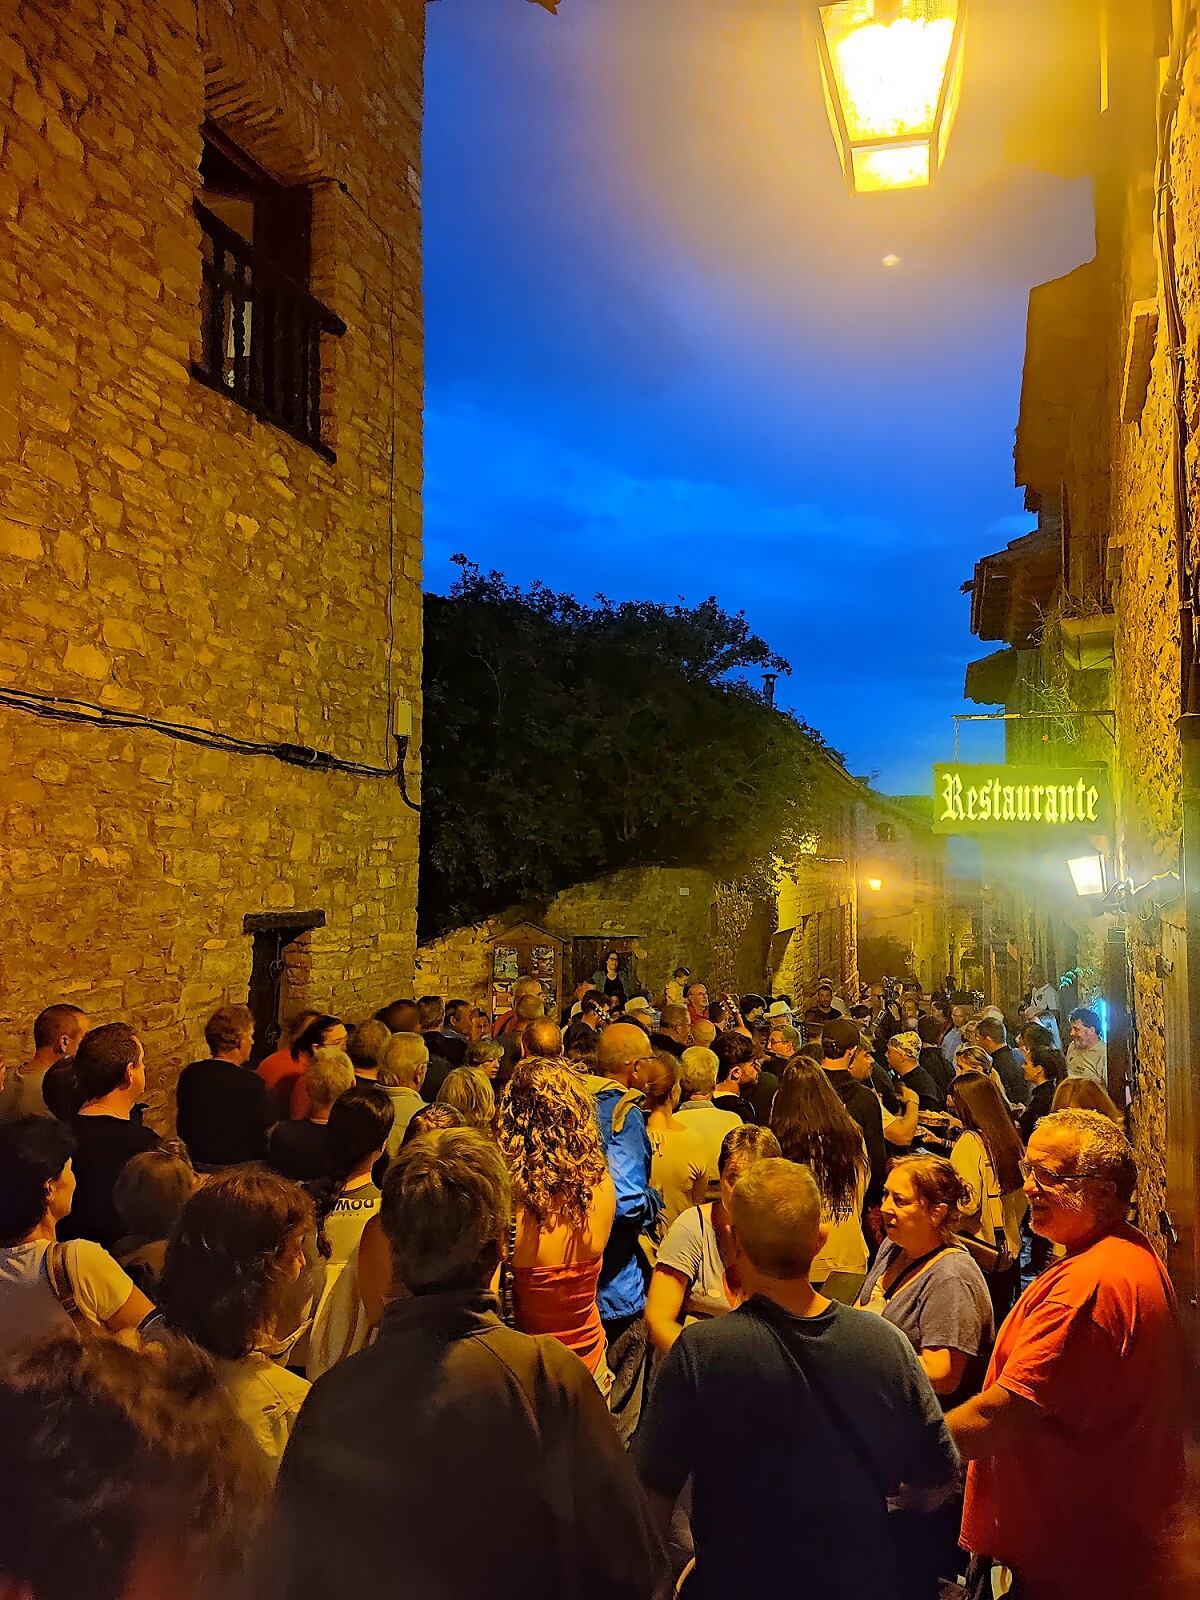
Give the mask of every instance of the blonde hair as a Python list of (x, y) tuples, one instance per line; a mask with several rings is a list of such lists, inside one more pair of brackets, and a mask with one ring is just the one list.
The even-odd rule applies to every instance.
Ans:
[(1123, 1119), (1118, 1109), (1102, 1085), (1095, 1080), (1087, 1077), (1068, 1077), (1059, 1082), (1053, 1098), (1052, 1110), (1056, 1112), (1066, 1110), (1083, 1110), (1101, 1113), (1119, 1127), (1123, 1127)]
[(467, 1125), (479, 1131), (491, 1133), (496, 1110), (494, 1093), (490, 1082), (484, 1074), (474, 1068), (456, 1068), (448, 1074), (437, 1097), (438, 1101), (455, 1107), (462, 1114)]
[(383, 1052), (379, 1067), (378, 1082), (385, 1087), (416, 1087), (416, 1077), (421, 1067), (428, 1065), (429, 1051), (425, 1039), (418, 1033), (402, 1032), (392, 1035)]
[(354, 1086), (356, 1079), (353, 1065), (347, 1052), (337, 1046), (316, 1048), (306, 1066), (302, 1076), (312, 1107), (328, 1110), (340, 1095)]
[(558, 1059), (531, 1057), (518, 1064), (500, 1098), (498, 1139), (509, 1169), (518, 1201), (542, 1226), (552, 1220), (583, 1229), (595, 1193), (607, 1173), (607, 1162), (596, 1117), (594, 1100), (575, 1070)]

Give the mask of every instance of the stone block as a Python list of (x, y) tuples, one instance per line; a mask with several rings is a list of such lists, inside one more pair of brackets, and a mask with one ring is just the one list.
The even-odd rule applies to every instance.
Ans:
[(98, 647), (86, 641), (70, 640), (67, 645), (64, 660), (64, 666), (66, 671), (96, 682), (102, 681), (109, 676), (111, 669), (110, 660)]
[(24, 561), (35, 561), (41, 558), (43, 551), (43, 543), (41, 533), (35, 528), (0, 517), (0, 554)]

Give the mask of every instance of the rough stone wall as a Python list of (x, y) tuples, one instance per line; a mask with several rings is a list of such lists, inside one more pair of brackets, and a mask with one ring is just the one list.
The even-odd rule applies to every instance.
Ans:
[[(389, 588), (394, 629), (390, 678), (419, 718), (421, 344), (419, 170), (423, 0), (362, 0), (352, 21), (328, 0), (20, 0), (9, 0), (0, 37), (0, 685), (256, 738), (309, 744), (357, 761), (389, 765)], [(245, 999), (251, 951), (242, 916), (274, 909), (325, 910), (327, 925), (306, 937), (307, 999), (356, 1017), (410, 984), (414, 951), (417, 821), (391, 781), (303, 771), (266, 758), (200, 748), (140, 729), (61, 724), (0, 705), (0, 872), (3, 894), (0, 1054), (22, 1060), (32, 1016), (45, 1003), (70, 996), (102, 1021), (125, 1016), (145, 1035), (155, 1120), (163, 1122), (174, 1071), (201, 1048), (200, 1026), (214, 1003)], [(315, 181), (312, 287), (349, 325), (323, 362), (334, 465), (191, 378), (187, 363), (199, 354), (200, 232), (192, 211), (206, 113), (278, 179)]]
[[(1170, 486), (1170, 383), (1164, 323), (1161, 319), (1146, 399), (1137, 422), (1121, 423), (1119, 397), (1131, 305), (1156, 293), (1153, 245), (1153, 72), (1147, 70), (1137, 84), (1122, 84), (1124, 131), (1113, 143), (1124, 165), (1101, 172), (1097, 186), (1096, 324), (1090, 345), (1096, 368), (1083, 386), (1071, 426), (1064, 476), (1073, 511), (1084, 507), (1083, 549), (1106, 546), (1117, 628), (1111, 702), (1116, 712), (1116, 746), (1112, 752), (1117, 816), (1117, 868), (1139, 882), (1178, 865), (1180, 814), (1178, 606)], [(1163, 1020), (1179, 1006), (1183, 964), (1163, 957), (1180, 910), (1169, 908), (1164, 919), (1132, 917), (1126, 921), (1134, 1054), (1131, 1126), (1140, 1168), (1139, 1218), (1161, 1250), (1165, 1244), (1159, 1218), (1167, 1197), (1169, 1080), (1192, 1069), (1180, 1053), (1186, 1041)], [(1200, 253), (1200, 95), (1195, 51), (1188, 64), (1175, 148), (1175, 186), (1180, 274), (1191, 353), (1200, 335), (1200, 303), (1196, 290)], [(1080, 964), (1103, 971), (1099, 929), (1081, 929)], [(1089, 586), (1076, 558), (1071, 578), (1076, 590)], [(1187, 411), (1194, 418), (1197, 398), (1195, 364), (1190, 362), (1193, 388)]]
[[(711, 874), (700, 871), (650, 868), (623, 871), (592, 882), (574, 886), (543, 907), (524, 907), (480, 925), (454, 931), (419, 948), (417, 955), (417, 991), (470, 999), (486, 1006), (490, 1000), (490, 940), (518, 922), (531, 921), (563, 940), (613, 937), (636, 938), (635, 954), (639, 973), (652, 998), (658, 998), (675, 965), (686, 965), (697, 978), (706, 978), (714, 994), (721, 980), (714, 978), (714, 908), (717, 903), (717, 886)], [(571, 954), (567, 950), (563, 960), (569, 974)]]

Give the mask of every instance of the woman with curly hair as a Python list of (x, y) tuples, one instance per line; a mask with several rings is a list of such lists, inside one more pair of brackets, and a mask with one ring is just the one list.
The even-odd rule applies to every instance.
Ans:
[(310, 1383), (277, 1364), (272, 1353), (289, 1293), (305, 1268), (305, 1240), (315, 1224), (312, 1202), (296, 1184), (263, 1170), (242, 1166), (211, 1177), (188, 1199), (168, 1247), (160, 1283), (159, 1304), (169, 1325), (211, 1355), (237, 1410), (273, 1468), (277, 1467)]
[(518, 1063), (501, 1097), (497, 1137), (513, 1181), (514, 1214), (507, 1267), (515, 1326), (527, 1334), (551, 1334), (579, 1356), (606, 1395), (612, 1384), (596, 1294), (603, 1253), (615, 1218), (616, 1196), (597, 1123), (594, 1101), (576, 1070), (563, 1060), (531, 1057)]
[(822, 1069), (811, 1062), (794, 1057), (790, 1060), (772, 1105), (770, 1124), (785, 1158), (810, 1167), (822, 1197), (822, 1222), (829, 1232), (824, 1245), (810, 1267), (810, 1280), (819, 1287), (833, 1272), (866, 1273), (869, 1255), (861, 1219), (869, 1168), (863, 1136)]

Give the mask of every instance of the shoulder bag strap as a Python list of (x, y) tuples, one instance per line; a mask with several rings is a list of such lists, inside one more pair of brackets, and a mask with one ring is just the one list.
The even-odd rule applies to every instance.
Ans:
[(510, 1328), (516, 1328), (514, 1284), (512, 1260), (515, 1254), (517, 1234), (517, 1219), (514, 1211), (509, 1224), (506, 1256), (501, 1265), (499, 1288), (500, 1314), (503, 1321)]
[(49, 1286), (65, 1312), (72, 1321), (78, 1321), (81, 1315), (67, 1257), (67, 1245), (55, 1240), (50, 1242), (43, 1260)]

